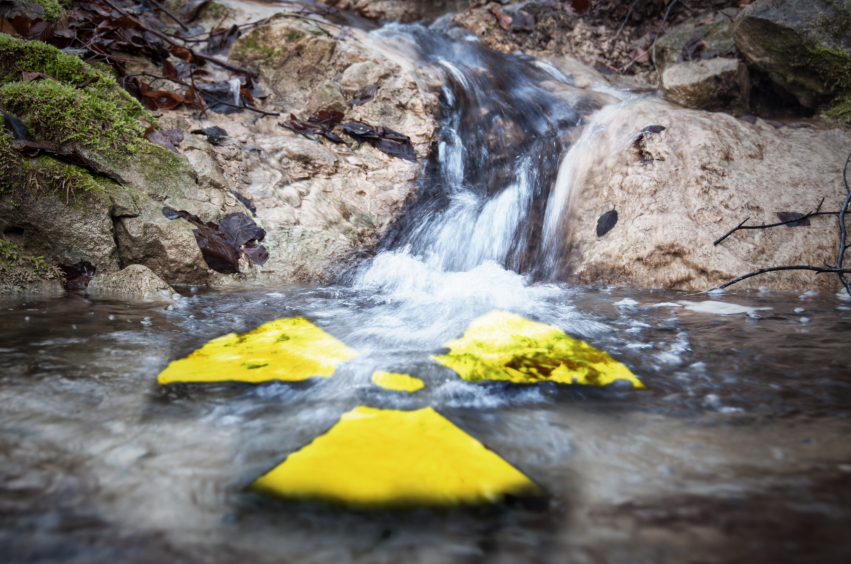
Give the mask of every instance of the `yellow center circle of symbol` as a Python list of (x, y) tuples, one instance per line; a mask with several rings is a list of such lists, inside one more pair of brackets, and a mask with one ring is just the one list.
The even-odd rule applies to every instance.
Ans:
[[(250, 486), (253, 491), (289, 500), (309, 500), (362, 508), (386, 508), (465, 505), (500, 502), (507, 497), (540, 496), (545, 492), (525, 475), (430, 407), (407, 411), (360, 406), (343, 415), (332, 428), (289, 456)], [(470, 382), (505, 381), (526, 385), (548, 380), (556, 383), (604, 386), (623, 380), (639, 390), (645, 387), (629, 369), (604, 352), (569, 336), (558, 328), (502, 311), (493, 311), (473, 321), (462, 336), (445, 344), (449, 352), (431, 358)], [(354, 350), (300, 316), (271, 321), (243, 335), (229, 334), (212, 340), (183, 359), (175, 360), (158, 376), (158, 383), (238, 381), (257, 383), (276, 380), (295, 381), (332, 376), (340, 364), (357, 356)], [(426, 386), (422, 380), (408, 374), (378, 371), (372, 375), (372, 383), (388, 390), (413, 393)]]

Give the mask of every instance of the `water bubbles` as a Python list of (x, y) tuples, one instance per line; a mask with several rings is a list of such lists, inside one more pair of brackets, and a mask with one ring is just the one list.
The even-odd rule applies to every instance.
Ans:
[(760, 286), (758, 290), (758, 293), (761, 295), (767, 295), (770, 293), (770, 289), (768, 287), (764, 286)]
[(811, 320), (807, 317), (802, 317), (801, 316), (800, 321), (802, 324), (808, 324), (810, 321)]
[(24, 320), (27, 322), (31, 319), (30, 318), (29, 316), (25, 316)]
[(182, 296), (178, 293), (174, 293), (171, 297), (175, 300), (179, 300)]
[(190, 288), (190, 292), (192, 293), (196, 293), (197, 291), (197, 287), (194, 287), (194, 286)]
[(618, 302), (614, 302), (613, 305), (617, 307), (634, 307), (640, 304), (636, 301), (630, 298), (625, 298)]
[(804, 312), (806, 310), (803, 308), (798, 307), (800, 308), (794, 308), (794, 313), (799, 314)]
[(144, 325), (148, 326), (152, 324), (152, 321), (150, 317), (145, 317), (140, 323)]
[(110, 314), (108, 317), (109, 320), (111, 321), (116, 319), (114, 315)]

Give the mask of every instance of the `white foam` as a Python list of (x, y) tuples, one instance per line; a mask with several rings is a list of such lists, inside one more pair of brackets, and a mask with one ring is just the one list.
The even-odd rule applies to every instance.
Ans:
[(761, 310), (771, 310), (774, 308), (768, 307), (753, 307), (711, 300), (701, 302), (682, 301), (678, 302), (683, 305), (687, 310), (702, 313), (708, 313), (720, 315), (731, 315), (752, 313)]

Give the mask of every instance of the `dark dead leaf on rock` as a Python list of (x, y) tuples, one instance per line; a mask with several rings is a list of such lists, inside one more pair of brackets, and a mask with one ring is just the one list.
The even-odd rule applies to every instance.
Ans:
[(238, 26), (235, 24), (228, 28), (220, 28), (211, 32), (208, 44), (204, 51), (209, 54), (214, 55), (226, 55), (230, 50), (236, 40), (242, 34)]
[(204, 222), (198, 217), (184, 210), (176, 210), (165, 206), (162, 211), (165, 217), (171, 220), (180, 218), (188, 221), (197, 227), (193, 232), (204, 260), (211, 269), (224, 274), (239, 273), (239, 256), (244, 255), (251, 265), (263, 265), (269, 257), (268, 251), (258, 243), (267, 234), (252, 219), (240, 212), (226, 215), (219, 224)]
[(240, 212), (228, 214), (219, 221), (219, 232), (225, 236), (226, 240), (237, 247), (240, 247), (253, 240), (258, 242), (263, 240), (266, 234), (265, 230), (261, 229), (251, 218)]
[(244, 196), (238, 192), (234, 191), (231, 191), (231, 194), (247, 208), (252, 214), (256, 216), (256, 207), (253, 202), (250, 198)]
[(243, 252), (246, 256), (251, 264), (261, 266), (267, 262), (269, 258), (269, 254), (263, 245), (257, 245), (253, 243), (249, 243), (243, 248)]
[(100, 78), (99, 76), (94, 76), (77, 85), (77, 89), (82, 89), (92, 84), (99, 82)]
[(154, 90), (144, 89), (142, 93), (145, 99), (154, 105), (155, 109), (170, 110), (185, 102), (185, 98), (178, 93), (166, 90)]
[(4, 17), (0, 17), (0, 33), (2, 33), (17, 37), (17, 36), (21, 36), (20, 35), (10, 21), (9, 21)]
[(658, 134), (667, 129), (663, 126), (659, 125), (651, 125), (646, 127), (637, 134), (636, 135), (633, 141), (633, 145), (639, 146), (640, 142), (654, 134)]
[(507, 31), (511, 28), (511, 24), (513, 20), (511, 16), (509, 16), (493, 5), (490, 10), (496, 18), (498, 23), (501, 28)]
[(33, 72), (21, 71), (22, 77), (22, 82), (28, 82), (38, 80), (51, 80), (55, 81), (55, 78), (47, 74), (39, 72)]
[(291, 114), (290, 119), (285, 121), (281, 125), (297, 132), (305, 134), (310, 133), (320, 135), (335, 143), (342, 143), (343, 141), (340, 137), (332, 132), (335, 127), (342, 121), (344, 114), (338, 111), (325, 109), (320, 111), (313, 115), (306, 121), (298, 120), (295, 116)]
[(749, 115), (747, 116), (743, 116), (739, 118), (740, 120), (751, 124), (755, 124), (758, 118), (757, 116)]
[(62, 271), (66, 281), (64, 285), (66, 290), (71, 291), (77, 291), (86, 289), (89, 283), (96, 272), (96, 265), (87, 261), (81, 261), (73, 265), (66, 265), (60, 264), (56, 266)]
[(150, 125), (146, 130), (144, 136), (147, 140), (151, 142), (167, 149), (176, 154), (180, 154), (176, 147), (183, 139), (183, 133), (179, 130), (171, 129), (173, 130), (155, 131)]
[(412, 161), (416, 161), (417, 156), (409, 137), (405, 135), (388, 128), (382, 127), (373, 128), (372, 126), (359, 122), (349, 122), (340, 125), (343, 131), (355, 139), (362, 142), (365, 141), (377, 149), (392, 156), (406, 160)]
[(614, 228), (618, 220), (618, 215), (616, 210), (610, 210), (602, 215), (598, 220), (596, 230), (597, 237), (602, 237)]
[(201, 134), (207, 136), (207, 142), (213, 145), (219, 145), (228, 135), (227, 131), (220, 127), (216, 126), (212, 126), (207, 128), (192, 130), (191, 133), (196, 134)]
[(377, 83), (363, 88), (354, 94), (350, 103), (351, 106), (359, 106), (367, 103), (373, 100), (378, 90), (379, 86)]
[[(798, 212), (777, 212), (777, 217), (779, 218), (780, 222), (784, 222), (801, 218), (805, 215)], [(788, 227), (795, 227), (810, 226), (810, 222), (809, 219), (803, 219), (799, 221), (794, 221), (785, 225)]]
[(197, 243), (202, 253), (203, 258), (209, 267), (217, 272), (224, 274), (233, 274), (239, 272), (239, 253), (222, 237), (220, 233), (211, 229), (204, 227), (200, 227), (193, 230)]
[(29, 131), (24, 123), (19, 118), (1, 111), (3, 116), (5, 129), (12, 134), (13, 139), (20, 140), (26, 140), (30, 139)]

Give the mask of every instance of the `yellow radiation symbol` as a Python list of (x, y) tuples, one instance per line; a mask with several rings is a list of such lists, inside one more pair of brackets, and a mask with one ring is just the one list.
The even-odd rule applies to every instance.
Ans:
[[(360, 406), (343, 415), (331, 429), (291, 455), (252, 484), (249, 489), (283, 499), (318, 501), (358, 508), (375, 509), (430, 506), (439, 507), (502, 502), (506, 497), (542, 496), (545, 492), (524, 474), (431, 408), (406, 411)], [(462, 337), (446, 343), (449, 353), (432, 358), (472, 382), (499, 380), (528, 384), (547, 380), (559, 383), (604, 386), (623, 379), (637, 388), (645, 387), (626, 367), (602, 351), (570, 337), (558, 328), (496, 310), (473, 321)], [(159, 376), (158, 383), (236, 381), (256, 383), (272, 380), (297, 381), (315, 376), (331, 377), (339, 364), (356, 356), (354, 351), (305, 319), (300, 317), (275, 320), (243, 335), (229, 334), (211, 341), (182, 360), (173, 361)], [(422, 380), (408, 374), (377, 371), (372, 376), (373, 384), (397, 392), (414, 393), (426, 386)]]

